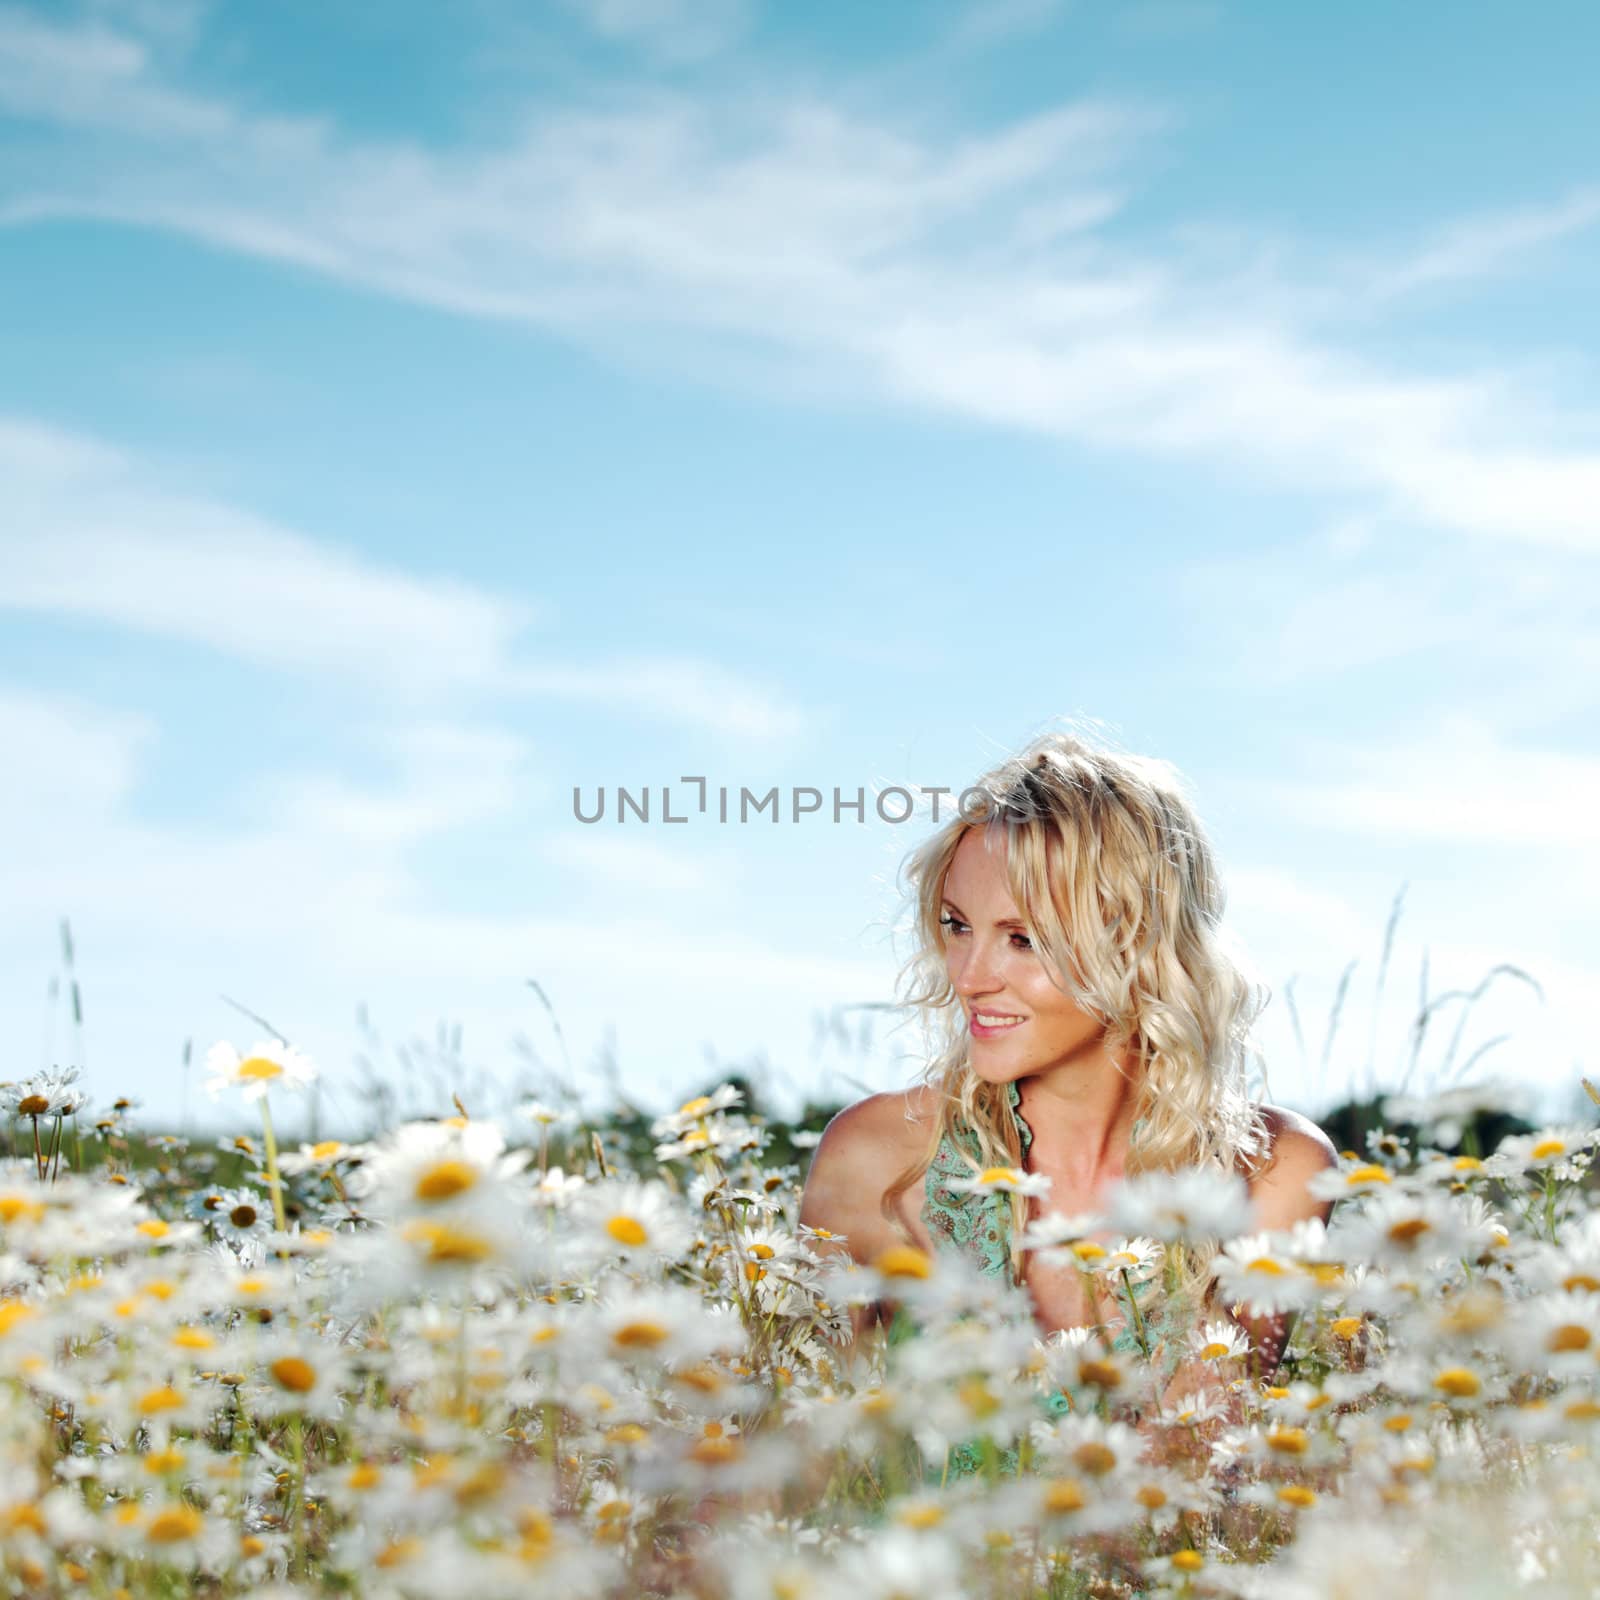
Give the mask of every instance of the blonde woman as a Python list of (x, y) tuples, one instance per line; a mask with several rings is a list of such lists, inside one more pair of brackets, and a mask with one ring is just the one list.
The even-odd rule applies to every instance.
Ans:
[[(1296, 1112), (1248, 1100), (1245, 1078), (1250, 1026), (1265, 999), (1229, 957), (1218, 930), (1225, 899), (1208, 839), (1172, 767), (1056, 731), (999, 765), (963, 796), (961, 813), (912, 854), (905, 870), (915, 902), (916, 949), (901, 976), (907, 1002), (932, 1022), (936, 1047), (922, 1083), (906, 1092), (875, 1094), (837, 1114), (816, 1149), (802, 1199), (801, 1222), (842, 1236), (853, 1259), (871, 1264), (892, 1246), (909, 1244), (934, 1257), (953, 1249), (1026, 1287), (1041, 1331), (1098, 1325), (1124, 1352), (1135, 1350), (1125, 1301), (1017, 1246), (1026, 1222), (1045, 1215), (1102, 1212), (1109, 1189), (1126, 1176), (1197, 1169), (1240, 1174), (1260, 1229), (1285, 1228), (1330, 1209), (1307, 1192), (1308, 1179), (1337, 1160), (1322, 1130)], [(1215, 1288), (1206, 1250), (1186, 1250), (1179, 1297), (1153, 1279), (1140, 1321), (1164, 1328), (1162, 1301), (1207, 1310)], [(948, 1181), (999, 1166), (1049, 1178), (1048, 1194), (964, 1193)], [(1276, 1369), (1289, 1331), (1286, 1318), (1240, 1318), (1258, 1374)], [(888, 1309), (857, 1313), (856, 1331)]]

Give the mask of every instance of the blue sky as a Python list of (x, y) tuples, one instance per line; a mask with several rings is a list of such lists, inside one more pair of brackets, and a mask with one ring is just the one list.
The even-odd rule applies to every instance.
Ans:
[[(1184, 772), (1230, 881), (1230, 926), (1275, 994), (1259, 1028), (1273, 1097), (1312, 1112), (1403, 1068), (1424, 959), (1433, 996), (1515, 963), (1544, 988), (1496, 979), (1456, 1050), (1564, 1105), (1592, 1056), (1599, 817), (1600, 414), (1594, 409), (1600, 181), (1591, 77), (1600, 19), (1589, 5), (1414, 9), (1034, 0), (806, 7), (723, 0), (225, 7), (181, 0), (0, 7), (0, 729), (11, 773), (0, 794), (0, 1027), (23, 1068), (66, 1056), (72, 1043), (48, 994), (61, 915), (77, 930), (93, 1088), (141, 1095), (156, 1119), (183, 1109), (182, 1042), (255, 1036), (222, 995), (260, 1011), (326, 1066), (332, 1114), (351, 1107), (358, 1003), (392, 1050), (459, 1023), (466, 1082), (516, 1073), (519, 1045), (561, 1058), (528, 977), (551, 995), (579, 1078), (609, 1049), (631, 1094), (665, 1106), (724, 1064), (760, 1067), (778, 1099), (905, 1083), (917, 1040), (818, 1041), (817, 1016), (891, 992), (895, 870), (918, 824), (579, 825), (572, 785), (866, 786), (962, 784), (1057, 717), (1080, 717)], [(1439, 1072), (1459, 1013), (1444, 1007), (1412, 1083)], [(1320, 1043), (1340, 972), (1358, 962), (1328, 1067)], [(1373, 991), (1386, 916), (1407, 885), (1384, 999)]]

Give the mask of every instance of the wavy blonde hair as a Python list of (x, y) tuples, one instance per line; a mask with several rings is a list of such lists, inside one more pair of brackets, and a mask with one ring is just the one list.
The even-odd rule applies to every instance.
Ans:
[[(1134, 1052), (1136, 1116), (1143, 1119), (1127, 1150), (1125, 1175), (1194, 1167), (1253, 1175), (1270, 1152), (1270, 1131), (1247, 1091), (1247, 1064), (1258, 1055), (1249, 1032), (1271, 992), (1246, 976), (1219, 930), (1226, 899), (1210, 844), (1175, 768), (1165, 762), (1113, 751), (1070, 732), (1050, 732), (984, 774), (961, 798), (961, 814), (909, 855), (900, 873), (913, 903), (915, 950), (898, 975), (903, 1005), (920, 1013), (932, 1047), (922, 1081), (939, 1095), (937, 1124), (922, 1157), (899, 1174), (884, 1193), (883, 1214), (905, 1235), (894, 1204), (927, 1171), (940, 1142), (963, 1126), (976, 1136), (982, 1167), (1021, 1165), (1020, 1141), (1006, 1086), (978, 1079), (969, 1066), (966, 1017), (948, 978), (940, 918), (945, 876), (962, 838), (975, 826), (1001, 829), (1010, 890), (1053, 983), (1105, 1024), (1105, 1043), (1114, 1056)], [(1197, 1306), (1204, 1298), (1216, 1245), (1178, 1251), (1162, 1292), (1182, 1292)], [(1014, 1282), (1022, 1281), (1025, 1198), (1012, 1194), (1011, 1263)]]

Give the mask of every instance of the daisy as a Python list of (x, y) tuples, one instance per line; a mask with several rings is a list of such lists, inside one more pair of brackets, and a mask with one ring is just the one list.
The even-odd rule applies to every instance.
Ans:
[(218, 1238), (234, 1244), (249, 1241), (260, 1242), (266, 1239), (272, 1228), (271, 1202), (259, 1193), (245, 1188), (211, 1190), (199, 1203), (199, 1213), (211, 1226)]
[(210, 1074), (204, 1086), (213, 1099), (229, 1087), (237, 1087), (247, 1100), (259, 1100), (275, 1087), (304, 1089), (317, 1078), (317, 1070), (312, 1061), (280, 1040), (260, 1040), (243, 1057), (230, 1042), (220, 1041), (212, 1046), (206, 1056), (206, 1070)]
[(1266, 1232), (1227, 1241), (1212, 1262), (1212, 1275), (1218, 1279), (1222, 1296), (1227, 1304), (1243, 1303), (1252, 1313), (1265, 1315), (1284, 1310), (1304, 1310), (1317, 1294), (1314, 1280), (1300, 1270), (1278, 1241), (1283, 1236)]
[(1130, 1282), (1141, 1282), (1152, 1276), (1162, 1263), (1165, 1254), (1161, 1246), (1150, 1238), (1132, 1238), (1115, 1241), (1103, 1255), (1091, 1263), (1085, 1263), (1094, 1273), (1112, 1280), (1113, 1285), (1120, 1284), (1125, 1272)]
[(1548, 1372), (1552, 1377), (1569, 1379), (1593, 1372), (1600, 1357), (1600, 1298), (1586, 1291), (1575, 1294), (1561, 1293), (1520, 1305), (1505, 1338), (1508, 1350), (1521, 1370)]
[(1475, 1257), (1489, 1244), (1488, 1225), (1477, 1221), (1449, 1194), (1396, 1192), (1378, 1195), (1368, 1200), (1364, 1209), (1341, 1224), (1340, 1243), (1347, 1256), (1381, 1268), (1403, 1267), (1414, 1269), (1463, 1256)]
[(1029, 1174), (1017, 1167), (991, 1167), (966, 1178), (953, 1178), (946, 1180), (946, 1187), (955, 1193), (984, 1195), (996, 1193), (1020, 1194), (1026, 1197), (1044, 1197), (1048, 1195), (1052, 1181), (1043, 1174)]
[(1188, 1349), (1197, 1360), (1220, 1365), (1232, 1361), (1242, 1361), (1248, 1357), (1250, 1348), (1247, 1335), (1236, 1323), (1225, 1319), (1212, 1319), (1191, 1331), (1188, 1338)]
[(330, 1341), (312, 1338), (301, 1332), (289, 1331), (274, 1335), (256, 1349), (252, 1365), (254, 1378), (245, 1410), (270, 1415), (300, 1414), (331, 1419), (338, 1417), (341, 1407), (339, 1389), (347, 1374), (337, 1346)]
[(302, 1143), (297, 1151), (280, 1154), (279, 1162), (280, 1170), (286, 1174), (295, 1175), (312, 1172), (321, 1174), (330, 1173), (342, 1164), (361, 1159), (361, 1150), (335, 1138), (314, 1143)]
[(517, 1114), (531, 1123), (545, 1135), (552, 1128), (563, 1125), (574, 1119), (571, 1112), (551, 1107), (534, 1098), (517, 1105)]
[(581, 1174), (566, 1174), (561, 1166), (553, 1166), (541, 1174), (532, 1191), (534, 1201), (555, 1211), (565, 1209), (575, 1195), (585, 1189), (586, 1181)]
[(380, 1145), (374, 1147), (347, 1186), (356, 1198), (371, 1199), (376, 1210), (383, 1215), (440, 1217), (446, 1214), (483, 1211), (502, 1214), (515, 1208), (510, 1181), (531, 1161), (531, 1151), (507, 1151), (503, 1133), (493, 1122), (464, 1120), (459, 1126), (449, 1122), (412, 1122), (399, 1127)]
[(652, 1124), (651, 1131), (657, 1139), (682, 1135), (694, 1127), (704, 1124), (721, 1112), (743, 1101), (743, 1091), (726, 1082), (710, 1094), (694, 1097), (679, 1107), (677, 1111), (660, 1117)]
[(1105, 1232), (1105, 1218), (1098, 1213), (1086, 1212), (1069, 1214), (1054, 1212), (1029, 1221), (1019, 1241), (1022, 1251), (1035, 1251), (1047, 1265), (1091, 1266), (1106, 1255), (1105, 1247), (1095, 1240), (1094, 1235)]
[[(1600, 1129), (1579, 1127), (1569, 1125), (1544, 1129), (1528, 1135), (1512, 1135), (1502, 1139), (1494, 1154), (1485, 1162), (1485, 1168), (1492, 1177), (1556, 1170), (1588, 1154), (1596, 1138), (1600, 1138)], [(1567, 1175), (1557, 1170), (1558, 1176)]]
[(1348, 1195), (1365, 1193), (1389, 1187), (1395, 1180), (1393, 1174), (1380, 1164), (1341, 1155), (1338, 1165), (1318, 1171), (1306, 1183), (1307, 1192), (1316, 1198), (1337, 1200)]
[(1245, 1182), (1235, 1174), (1190, 1169), (1172, 1173), (1158, 1172), (1138, 1175), (1117, 1185), (1110, 1196), (1110, 1223), (1124, 1232), (1166, 1242), (1206, 1242), (1234, 1237), (1246, 1231), (1252, 1223), (1252, 1208)]
[(608, 1298), (595, 1314), (596, 1344), (604, 1354), (627, 1365), (679, 1367), (707, 1360), (719, 1352), (742, 1349), (746, 1341), (744, 1329), (736, 1317), (714, 1313), (698, 1293), (687, 1289), (665, 1287), (619, 1293)]
[(568, 1245), (579, 1262), (620, 1262), (649, 1269), (682, 1258), (694, 1234), (680, 1203), (660, 1181), (609, 1180), (588, 1186), (574, 1198), (567, 1212), (575, 1229)]
[(33, 1117), (74, 1115), (87, 1102), (87, 1095), (75, 1086), (82, 1070), (74, 1066), (65, 1068), (56, 1067), (17, 1082), (0, 1085), (0, 1108), (15, 1115)]

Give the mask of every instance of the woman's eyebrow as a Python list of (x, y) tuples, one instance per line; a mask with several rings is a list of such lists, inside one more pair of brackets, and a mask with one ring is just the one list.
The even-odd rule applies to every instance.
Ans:
[[(1001, 919), (996, 921), (994, 925), (998, 928), (1022, 928), (1026, 926), (1020, 919)], [(964, 921), (968, 920), (959, 907), (951, 900), (946, 897), (941, 903), (957, 914)]]

